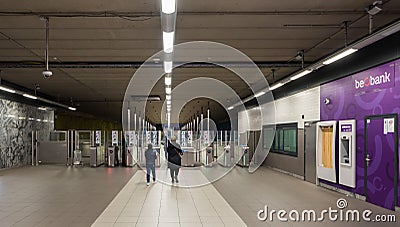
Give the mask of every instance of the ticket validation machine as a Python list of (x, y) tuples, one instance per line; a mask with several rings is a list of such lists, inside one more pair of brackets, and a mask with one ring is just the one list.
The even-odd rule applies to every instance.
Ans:
[(113, 146), (109, 146), (111, 147), (108, 147), (107, 151), (108, 159), (108, 166), (110, 167), (114, 167), (115, 165), (115, 150)]
[(339, 121), (339, 184), (354, 188), (356, 183), (356, 146), (356, 125), (355, 120), (347, 120), (343, 121)]

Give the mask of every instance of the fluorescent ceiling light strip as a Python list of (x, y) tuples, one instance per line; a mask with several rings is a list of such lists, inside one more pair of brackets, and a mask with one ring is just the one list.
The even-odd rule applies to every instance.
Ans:
[(161, 0), (161, 4), (162, 12), (166, 14), (171, 14), (175, 12), (176, 8), (176, 1), (174, 0)]
[(171, 86), (172, 84), (172, 80), (171, 76), (165, 76), (165, 85), (167, 86)]
[(171, 93), (171, 87), (166, 87), (165, 90), (167, 95), (170, 95)]
[(336, 55), (335, 55), (332, 57), (324, 61), (323, 64), (326, 65), (330, 64), (351, 54), (357, 51), (357, 49), (351, 48), (347, 50)]
[(69, 110), (76, 111), (76, 108), (72, 107), (68, 107)]
[(267, 93), (263, 91), (261, 92), (260, 92), (254, 95), (255, 98), (259, 97)]
[(304, 76), (312, 72), (312, 71), (311, 69), (307, 69), (307, 70), (301, 72), (291, 77), (290, 80), (295, 80)]
[(234, 109), (234, 106), (231, 106), (226, 109), (230, 110)]
[(171, 100), (171, 95), (166, 95), (166, 100)]
[(39, 111), (40, 110), (46, 111), (48, 109), (45, 107), (38, 107)]
[(23, 96), (27, 98), (36, 100), (37, 98), (38, 97), (27, 94), (23, 94)]
[(174, 32), (163, 32), (163, 44), (164, 52), (167, 53), (171, 53), (173, 52), (174, 40)]
[(16, 93), (16, 91), (12, 89), (1, 86), (0, 85), (0, 90), (1, 90), (11, 93)]
[(170, 73), (172, 72), (173, 62), (171, 61), (164, 61), (164, 72), (166, 73)]
[(275, 84), (269, 88), (270, 91), (274, 90), (284, 85), (284, 83), (278, 83), (276, 84)]

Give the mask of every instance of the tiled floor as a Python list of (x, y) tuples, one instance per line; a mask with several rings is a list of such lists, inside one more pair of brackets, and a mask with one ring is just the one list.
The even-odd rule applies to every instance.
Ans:
[[(335, 222), (327, 221), (314, 223), (306, 222), (290, 222), (268, 221), (262, 222), (257, 219), (257, 212), (266, 205), (271, 209), (299, 210), (314, 209), (318, 212), (329, 207), (336, 208), (336, 201), (340, 198), (345, 198), (348, 203), (348, 209), (356, 209), (361, 210), (369, 209), (375, 214), (396, 214), (396, 220), (400, 220), (399, 213), (384, 209), (373, 205), (317, 186), (293, 177), (262, 167), (253, 174), (248, 173), (246, 169), (237, 167), (224, 177), (211, 185), (192, 188), (179, 188), (158, 182), (147, 187), (145, 183), (145, 173), (134, 168), (74, 168), (62, 166), (40, 166), (38, 167), (24, 167), (0, 172), (0, 227), (6, 226), (90, 226), (95, 222), (94, 226), (234, 226), (291, 226), (295, 227), (306, 226), (365, 226), (370, 227), (391, 226), (400, 226), (399, 221), (394, 223), (358, 222)], [(203, 177), (200, 171), (183, 170), (180, 175), (181, 183)], [(167, 171), (160, 168), (157, 173), (159, 179), (169, 180)]]
[[(134, 176), (109, 205), (99, 217), (93, 225), (94, 227), (103, 226), (156, 226), (160, 227), (165, 226), (189, 227), (206, 226), (247, 226), (240, 218), (212, 185), (192, 188), (186, 188), (176, 187), (160, 183), (160, 182), (146, 186), (145, 181), (145, 173), (139, 170)], [(185, 170), (180, 173), (181, 184), (185, 184), (185, 179), (204, 177), (200, 171), (196, 170)], [(158, 170), (157, 174), (166, 179), (167, 172)]]
[(51, 166), (25, 167), (0, 171), (0, 227), (17, 226), (59, 227), (68, 226), (90, 226), (110, 202), (136, 171), (136, 168), (106, 168), (102, 167), (96, 168), (55, 166)]

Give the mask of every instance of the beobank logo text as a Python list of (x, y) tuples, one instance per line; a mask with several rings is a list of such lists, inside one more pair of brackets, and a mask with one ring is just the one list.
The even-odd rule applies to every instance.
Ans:
[(377, 76), (368, 76), (363, 79), (359, 80), (354, 79), (355, 83), (355, 88), (357, 89), (367, 87), (371, 87), (377, 85), (379, 85), (392, 82), (391, 81), (391, 77), (390, 79), (391, 74), (387, 72), (384, 73), (384, 74)]

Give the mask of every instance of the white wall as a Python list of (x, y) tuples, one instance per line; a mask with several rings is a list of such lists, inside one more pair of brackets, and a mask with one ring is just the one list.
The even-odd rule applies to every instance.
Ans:
[(302, 122), (302, 115), (304, 115), (304, 121), (311, 121), (320, 119), (320, 87), (318, 87), (298, 93), (294, 95), (280, 99), (275, 102), (276, 110), (276, 120), (275, 120), (277, 124), (284, 123)]
[[(299, 122), (299, 128), (303, 128), (304, 121), (318, 121), (320, 118), (320, 86), (307, 90), (275, 101), (275, 106), (271, 103), (260, 105), (263, 109), (264, 115), (267, 114), (268, 116), (261, 116), (259, 109), (254, 109), (238, 112), (238, 126), (239, 132), (243, 132), (251, 130), (261, 130), (260, 125), (272, 124), (274, 123), (273, 119), (275, 118), (275, 123), (278, 124)], [(304, 115), (304, 120), (302, 119), (302, 115)], [(273, 111), (275, 108), (275, 115)]]

